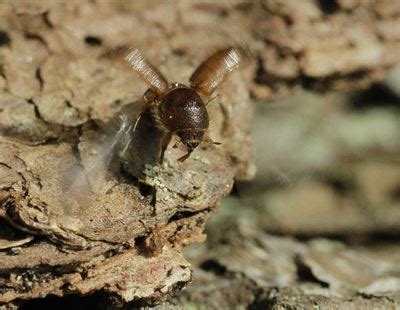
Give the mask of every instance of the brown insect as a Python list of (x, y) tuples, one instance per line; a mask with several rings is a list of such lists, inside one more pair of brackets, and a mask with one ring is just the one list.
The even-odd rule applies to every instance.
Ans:
[[(140, 119), (144, 113), (150, 112), (156, 126), (163, 133), (161, 147), (160, 162), (163, 161), (164, 153), (174, 134), (178, 136), (187, 149), (187, 154), (181, 157), (180, 161), (187, 159), (194, 149), (203, 141), (212, 142), (205, 134), (209, 126), (209, 118), (206, 106), (215, 90), (226, 77), (228, 73), (234, 70), (238, 65), (241, 59), (241, 53), (235, 48), (230, 47), (217, 52), (205, 60), (194, 72), (191, 77), (189, 86), (177, 83), (169, 83), (163, 75), (143, 57), (142, 53), (136, 49), (130, 52), (125, 58), (133, 70), (148, 84), (149, 88), (141, 99), (125, 107), (109, 124), (107, 128), (110, 132), (105, 136), (105, 140), (98, 147), (96, 159), (83, 169), (79, 165), (64, 175), (64, 189), (61, 200), (67, 210), (73, 209), (75, 205), (87, 205), (91, 190), (91, 182), (97, 180), (104, 172), (104, 168), (108, 168), (117, 149), (121, 159), (123, 158), (132, 141)], [(152, 198), (155, 202), (155, 190)]]
[(205, 133), (209, 126), (209, 118), (206, 106), (209, 101), (212, 94), (225, 78), (229, 72), (233, 71), (238, 65), (241, 59), (241, 54), (236, 48), (230, 47), (215, 53), (208, 58), (196, 69), (189, 80), (190, 84), (189, 86), (177, 83), (169, 83), (163, 75), (143, 57), (142, 53), (137, 49), (130, 52), (125, 59), (131, 67), (150, 87), (144, 95), (141, 106), (134, 114), (128, 116), (135, 124), (133, 133), (142, 113), (147, 109), (150, 110), (158, 126), (165, 134), (162, 141), (160, 162), (163, 161), (164, 153), (171, 139), (174, 134), (178, 136), (187, 149), (187, 154), (179, 159), (181, 161), (185, 160), (191, 153), (205, 138)]

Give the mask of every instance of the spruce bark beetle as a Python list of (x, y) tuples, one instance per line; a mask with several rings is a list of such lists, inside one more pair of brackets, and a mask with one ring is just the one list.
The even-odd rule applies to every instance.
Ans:
[[(146, 108), (150, 109), (158, 126), (165, 134), (162, 142), (160, 158), (160, 162), (163, 162), (164, 153), (171, 139), (174, 134), (178, 136), (187, 149), (187, 154), (179, 159), (181, 161), (185, 160), (191, 153), (205, 138), (205, 133), (209, 126), (209, 118), (206, 105), (214, 91), (226, 77), (228, 73), (237, 68), (241, 59), (241, 54), (238, 49), (230, 47), (215, 53), (205, 60), (194, 72), (189, 81), (189, 86), (177, 83), (169, 83), (163, 75), (143, 57), (142, 53), (137, 49), (132, 50), (125, 58), (133, 70), (148, 84), (149, 88), (140, 102), (141, 106), (133, 114), (128, 116), (132, 124), (136, 125), (139, 120), (141, 115)], [(128, 126), (133, 129), (132, 135), (137, 126)]]

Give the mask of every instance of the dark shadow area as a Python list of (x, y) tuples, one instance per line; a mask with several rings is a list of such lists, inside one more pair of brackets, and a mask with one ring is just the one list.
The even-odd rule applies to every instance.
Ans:
[(76, 310), (97, 309), (101, 310), (110, 309), (116, 309), (108, 298), (102, 294), (97, 294), (95, 295), (88, 296), (72, 295), (68, 295), (61, 298), (53, 295), (48, 296), (45, 298), (37, 299), (33, 299), (22, 304), (18, 309), (24, 310), (43, 309), (43, 310), (47, 309), (68, 310), (72, 309)]
[(347, 194), (350, 194), (354, 192), (356, 188), (356, 184), (351, 180), (342, 178), (338, 178), (333, 176), (328, 176), (324, 178), (323, 177), (323, 181), (331, 187), (332, 187), (335, 192), (340, 195), (343, 196)]
[(316, 278), (309, 267), (302, 262), (298, 256), (295, 260), (297, 271), (297, 277), (299, 282), (310, 282), (319, 284), (320, 286), (324, 288), (328, 288), (329, 284)]
[(227, 272), (227, 271), (226, 267), (220, 264), (215, 260), (211, 259), (210, 259), (201, 263), (199, 267), (203, 270), (206, 271), (214, 273), (215, 275), (222, 276), (226, 274)]
[(7, 32), (3, 31), (0, 30), (0, 47), (5, 46), (10, 46), (11, 40)]
[(391, 90), (386, 86), (382, 84), (375, 84), (371, 86), (371, 87), (364, 91), (358, 92), (351, 96), (349, 105), (352, 110), (359, 111), (366, 110), (372, 108), (393, 108), (400, 109), (400, 98)]
[(395, 201), (400, 201), (400, 184), (392, 191), (391, 196), (392, 200)]
[(321, 10), (326, 14), (333, 14), (339, 11), (340, 9), (340, 7), (336, 0), (318, 0), (318, 4)]
[(102, 41), (101, 38), (100, 38), (93, 36), (86, 36), (85, 39), (85, 43), (89, 45), (90, 46), (100, 46), (102, 45)]
[[(159, 162), (161, 148), (161, 144), (164, 134), (157, 126), (150, 111), (146, 110), (141, 116), (134, 133), (132, 129), (129, 138), (130, 142), (123, 145), (121, 145), (121, 150), (118, 155), (122, 163), (122, 168), (130, 174), (139, 178), (143, 177), (143, 172), (147, 165), (154, 166)], [(133, 108), (126, 105), (121, 112), (129, 114), (129, 110)], [(146, 192), (150, 191), (147, 189), (142, 189)]]

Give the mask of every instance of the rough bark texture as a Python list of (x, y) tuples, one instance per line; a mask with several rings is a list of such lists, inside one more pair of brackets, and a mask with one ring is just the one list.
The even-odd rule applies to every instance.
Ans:
[[(380, 79), (388, 69), (399, 63), (400, 35), (400, 6), (394, 1), (307, 1), (300, 6), (294, 1), (273, 0), (256, 2), (192, 2), (104, 1), (92, 2), (24, 1), (0, 3), (0, 242), (0, 303), (18, 304), (25, 300), (57, 295), (102, 293), (123, 302), (160, 302), (184, 287), (191, 279), (189, 264), (181, 254), (181, 246), (204, 241), (204, 225), (222, 198), (229, 193), (235, 180), (248, 180), (254, 176), (253, 150), (250, 132), (253, 110), (249, 97), (271, 100), (289, 94), (299, 86), (315, 90), (348, 90), (360, 88)], [(100, 159), (112, 141), (107, 125), (123, 109), (130, 106), (146, 91), (143, 83), (110, 55), (117, 49), (137, 46), (172, 81), (185, 82), (199, 62), (216, 49), (233, 44), (244, 46), (252, 57), (219, 88), (219, 97), (208, 106), (211, 119), (210, 136), (222, 146), (205, 145), (200, 147), (183, 163), (176, 161), (185, 151), (171, 142), (163, 165), (154, 165), (160, 137), (155, 128), (144, 120), (128, 157), (123, 160), (123, 169), (117, 155), (106, 170)], [(286, 261), (291, 273), (287, 280), (270, 275), (270, 281), (278, 286), (289, 283), (299, 269), (304, 268), (321, 282), (348, 283), (344, 279), (318, 278), (314, 255), (325, 255), (311, 246), (286, 240), (274, 252), (280, 264)], [(233, 280), (212, 276), (204, 281), (227, 283), (241, 292), (247, 287), (254, 296), (253, 305), (274, 302), (278, 308), (293, 301), (285, 299), (300, 293), (295, 290), (262, 290), (253, 276)], [(319, 233), (321, 229), (330, 234), (329, 225), (313, 228), (296, 216), (291, 223), (277, 215), (273, 223), (276, 232)], [(373, 285), (373, 278), (351, 286), (358, 294), (369, 294), (368, 285)], [(249, 236), (261, 243), (277, 242), (273, 237)], [(244, 275), (251, 262), (236, 266)], [(285, 244), (292, 249), (289, 254), (279, 249)], [(249, 272), (268, 274), (268, 270), (254, 270)], [(234, 288), (227, 293), (239, 297)], [(327, 303), (335, 304), (335, 299), (326, 299)], [(371, 229), (367, 220), (363, 229)], [(151, 191), (151, 187), (156, 189), (156, 199)], [(215, 256), (224, 259), (223, 251)], [(307, 184), (301, 190), (307, 195)]]

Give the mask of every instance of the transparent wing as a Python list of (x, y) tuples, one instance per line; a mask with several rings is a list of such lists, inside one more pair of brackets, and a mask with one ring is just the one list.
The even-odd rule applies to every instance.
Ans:
[[(132, 103), (124, 106), (118, 115), (105, 126), (105, 136), (100, 139), (98, 133), (92, 132), (80, 139), (79, 150), (81, 163), (77, 165), (66, 174), (63, 199), (70, 205), (78, 204), (79, 205), (86, 204), (90, 193), (96, 190), (96, 184), (105, 184), (98, 180), (104, 180), (111, 167), (110, 166), (113, 158), (122, 158), (129, 148), (138, 123), (142, 114), (146, 107), (146, 102), (144, 98)], [(154, 92), (159, 93), (163, 92), (168, 87), (168, 83), (164, 77), (146, 60), (138, 49), (134, 49), (129, 52), (127, 48), (121, 47), (104, 54), (103, 57), (113, 59), (121, 63), (127, 64), (147, 83)], [(87, 155), (89, 149), (91, 154)]]
[(146, 107), (146, 102), (144, 98), (143, 98), (133, 104), (129, 104), (124, 107), (119, 114), (116, 121), (115, 125), (116, 131), (117, 143), (121, 146), (119, 151), (122, 155), (128, 149), (133, 139), (133, 137), (142, 114)]
[(201, 64), (200, 65), (191, 76), (190, 81), (191, 87), (195, 88), (200, 92), (207, 96), (210, 96), (218, 86), (223, 81), (227, 74), (237, 68), (240, 62), (241, 58), (241, 54), (238, 49), (231, 47), (217, 52), (212, 55)]
[(83, 153), (80, 152), (81, 162), (82, 163), (78, 164), (65, 175), (63, 187), (62, 203), (66, 208), (69, 215), (75, 214), (81, 207), (89, 203), (89, 198), (91, 193), (96, 190), (96, 183), (105, 184), (100, 180), (104, 180), (110, 171), (110, 164), (112, 160), (118, 152), (126, 150), (131, 142), (136, 129), (136, 127), (145, 108), (146, 104), (144, 98), (133, 103), (129, 104), (122, 109), (115, 118), (110, 121), (105, 127), (105, 135), (100, 139), (101, 134), (97, 132), (89, 133), (80, 143), (79, 150), (84, 149)]

